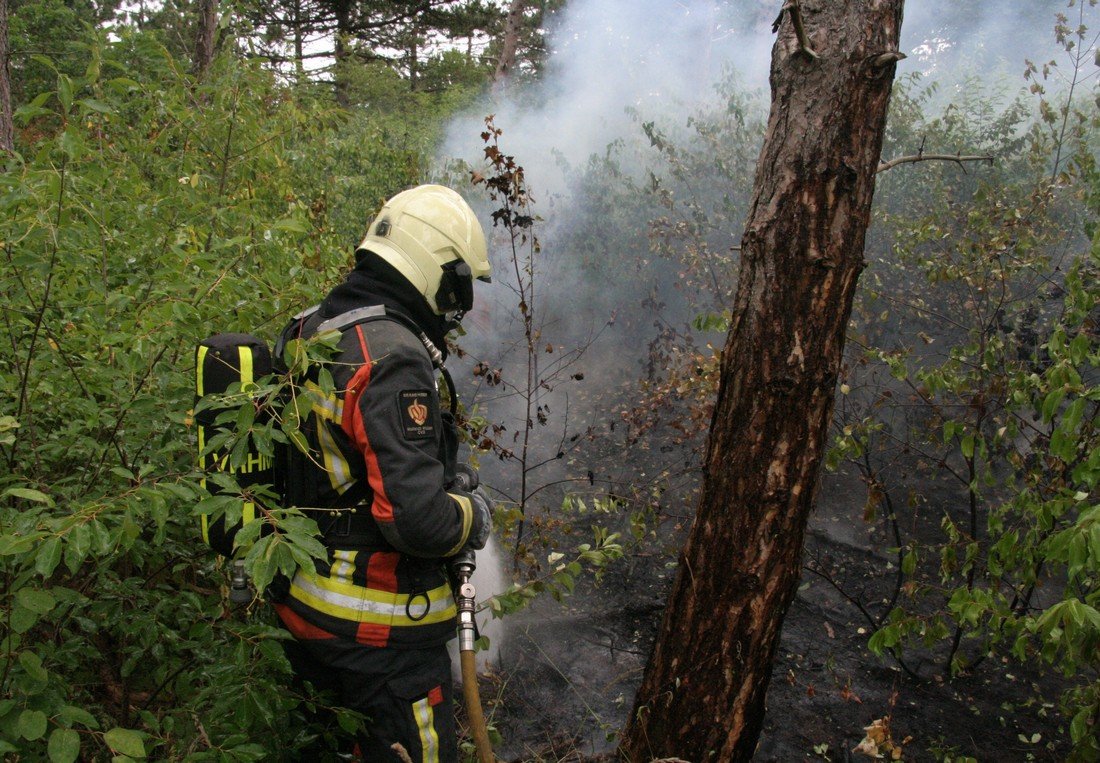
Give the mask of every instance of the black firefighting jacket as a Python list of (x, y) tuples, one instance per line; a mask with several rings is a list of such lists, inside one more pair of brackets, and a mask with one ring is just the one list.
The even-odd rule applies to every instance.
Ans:
[(345, 638), (376, 647), (420, 648), (445, 642), (454, 635), (456, 613), (443, 561), (463, 548), (476, 521), (469, 495), (444, 489), (455, 476), (456, 438), (449, 413), (441, 410), (430, 342), (406, 316), (377, 306), (366, 306), (355, 313), (327, 317), (323, 309), (292, 322), (282, 338), (307, 337), (330, 328), (342, 329), (337, 354), (327, 366), (335, 383), (327, 393), (312, 377), (304, 385), (312, 403), (309, 419), (302, 428), (312, 451), (288, 467), (284, 489), (294, 505), (313, 510), (330, 555), (312, 571), (300, 570), (290, 583), (289, 595), (277, 608), (286, 626), (299, 638)]

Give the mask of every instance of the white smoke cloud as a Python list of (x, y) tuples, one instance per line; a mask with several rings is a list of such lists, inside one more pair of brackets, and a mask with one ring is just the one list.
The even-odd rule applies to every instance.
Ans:
[(728, 65), (735, 65), (751, 88), (766, 86), (771, 43), (770, 30), (760, 24), (759, 14), (745, 9), (735, 12), (728, 3), (705, 0), (575, 0), (568, 5), (550, 40), (551, 55), (540, 84), (520, 92), (509, 92), (502, 101), (484, 104), (469, 116), (452, 123), (443, 154), (476, 163), (480, 159), (482, 146), (478, 139), (483, 114), (495, 113), (497, 125), (505, 130), (506, 149), (523, 163), (530, 184), (545, 195), (562, 190), (561, 161), (575, 167), (593, 154), (603, 154), (608, 145), (627, 134), (636, 134), (639, 128), (628, 110), (635, 110), (646, 118), (678, 111), (684, 120), (695, 104), (714, 95), (713, 86)]
[[(585, 276), (559, 241), (582, 219), (595, 236), (604, 234), (600, 222), (587, 213), (601, 205), (569, 185), (592, 156), (604, 156), (614, 145), (623, 173), (636, 178), (660, 159), (642, 135), (641, 122), (651, 121), (685, 131), (689, 117), (720, 100), (715, 86), (735, 71), (741, 88), (763, 93), (762, 109), (767, 107), (767, 79), (775, 36), (771, 27), (782, 3), (778, 0), (571, 0), (557, 18), (549, 40), (550, 57), (539, 81), (483, 102), (451, 123), (440, 155), (445, 161), (460, 159), (481, 168), (483, 115), (494, 113), (496, 125), (504, 130), (500, 147), (524, 166), (540, 220), (536, 232), (542, 244), (536, 311), (551, 321), (543, 340), (576, 347), (578, 337), (595, 334), (609, 317), (611, 299), (603, 300), (596, 311), (584, 302)], [(1051, 32), (1056, 11), (1076, 13), (1064, 0), (996, 3), (954, 0), (908, 0), (900, 49), (910, 57), (899, 65), (898, 73), (920, 72), (941, 83), (940, 97), (953, 98), (965, 77), (982, 77), (992, 92), (1018, 93), (1023, 87), (1024, 58), (1046, 61), (1060, 54)], [(478, 307), (466, 322), (472, 331), (461, 343), (476, 357), (503, 366), (508, 348), (523, 347), (515, 295), (507, 286), (512, 273), (496, 237), (494, 250), (495, 284), (477, 286)], [(630, 321), (620, 319), (589, 351), (582, 366), (590, 390), (601, 379), (636, 372), (645, 340), (623, 328)], [(652, 289), (670, 289), (669, 279), (650, 268), (614, 285), (624, 312), (642, 313), (641, 297)], [(647, 254), (636, 250), (613, 242), (606, 248), (610, 255), (626, 261)], [(507, 401), (489, 399), (493, 420), (515, 419)], [(650, 220), (638, 219), (617, 225), (642, 236)], [(652, 322), (645, 314), (632, 325), (649, 330)], [(553, 396), (553, 411), (564, 410), (566, 402)], [(735, 243), (740, 231), (729, 230), (730, 245)], [(705, 189), (720, 195), (726, 188)], [(693, 315), (677, 315), (686, 323)]]

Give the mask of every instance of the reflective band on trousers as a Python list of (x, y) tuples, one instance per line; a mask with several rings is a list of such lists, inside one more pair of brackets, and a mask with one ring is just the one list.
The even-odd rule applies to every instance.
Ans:
[(439, 739), (434, 727), (434, 713), (428, 698), (413, 703), (412, 707), (419, 733), (424, 763), (436, 763), (439, 759)]
[(318, 611), (339, 619), (355, 622), (399, 626), (429, 625), (444, 622), (456, 616), (457, 610), (448, 586), (444, 585), (426, 592), (414, 594), (391, 593), (343, 583), (327, 578), (299, 571), (291, 584), (291, 597)]

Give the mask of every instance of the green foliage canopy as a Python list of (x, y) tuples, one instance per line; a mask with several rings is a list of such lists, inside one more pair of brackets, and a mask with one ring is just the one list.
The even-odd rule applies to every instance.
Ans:
[[(80, 73), (57, 66), (49, 89), (19, 108), (20, 144), (0, 177), (3, 348), (0, 355), (0, 563), (0, 753), (67, 761), (96, 757), (109, 750), (120, 758), (254, 759), (301, 744), (310, 724), (285, 722), (301, 701), (287, 692), (279, 632), (258, 617), (230, 618), (221, 594), (217, 565), (199, 541), (194, 507), (202, 500), (190, 413), (195, 342), (216, 331), (252, 331), (271, 337), (283, 318), (312, 302), (339, 273), (377, 201), (418, 179), (419, 150), (384, 139), (385, 121), (358, 121), (277, 85), (271, 74), (227, 58), (197, 87), (153, 36), (129, 32), (114, 43), (86, 36), (87, 64)], [(335, 187), (346, 202), (337, 212), (328, 205)]]

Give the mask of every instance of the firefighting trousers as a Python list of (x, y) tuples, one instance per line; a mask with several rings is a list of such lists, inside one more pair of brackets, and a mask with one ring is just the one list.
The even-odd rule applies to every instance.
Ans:
[(386, 763), (402, 761), (393, 747), (399, 743), (414, 763), (457, 763), (458, 755), (453, 706), (453, 692), (449, 654), (445, 645), (420, 650), (404, 650), (369, 647), (342, 639), (286, 641), (284, 648), (298, 680), (311, 683), (315, 689), (331, 694), (336, 705), (360, 712), (367, 718), (367, 733), (357, 739), (361, 758), (369, 763)]

